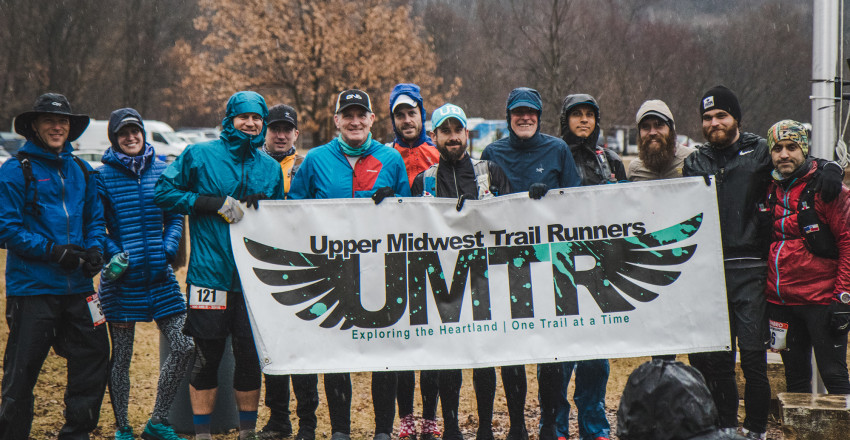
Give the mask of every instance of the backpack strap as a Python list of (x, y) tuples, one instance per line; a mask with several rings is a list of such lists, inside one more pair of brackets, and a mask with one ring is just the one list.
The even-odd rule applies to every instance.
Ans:
[(617, 183), (617, 179), (612, 170), (608, 159), (604, 149), (600, 146), (597, 145), (595, 149), (595, 155), (599, 169), (600, 175), (606, 183)]
[(423, 192), (420, 196), (429, 197), (437, 197), (436, 181), (436, 177), (439, 163), (435, 163), (423, 172)]
[[(42, 213), (38, 201), (38, 187), (32, 169), (32, 165), (28, 154), (19, 151), (16, 156), (21, 165), (25, 185), (24, 189), (25, 209), (29, 211), (33, 216), (38, 216)], [(34, 194), (32, 200), (27, 200), (27, 195), (32, 185)]]
[(489, 165), (488, 161), (483, 160), (471, 159), (473, 166), (478, 192), (478, 199), (480, 200), (492, 198), (494, 196), (490, 190), (490, 180)]
[[(39, 216), (41, 213), (41, 209), (38, 203), (39, 199), (38, 194), (38, 187), (32, 169), (32, 165), (30, 159), (29, 154), (22, 152), (18, 152), (15, 157), (20, 162), (25, 184), (24, 192), (25, 204), (25, 209), (28, 209), (33, 216)], [(84, 175), (86, 185), (88, 187), (90, 175), (99, 173), (94, 170), (88, 170), (84, 162), (78, 156), (72, 156)], [(33, 188), (33, 196), (32, 200), (26, 200), (26, 195), (29, 191), (30, 186)]]

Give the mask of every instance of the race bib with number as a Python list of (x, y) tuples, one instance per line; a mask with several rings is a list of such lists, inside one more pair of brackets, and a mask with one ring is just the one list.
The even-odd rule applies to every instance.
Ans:
[(87, 297), (86, 301), (91, 315), (93, 324), (95, 327), (105, 322), (105, 316), (104, 316), (98, 294), (94, 294)]
[(780, 321), (769, 320), (770, 332), (771, 333), (770, 348), (773, 350), (779, 351), (787, 349), (787, 335), (789, 326), (788, 323), (778, 322)]
[(214, 310), (225, 310), (227, 302), (227, 291), (195, 286), (190, 285), (188, 289), (189, 293), (189, 308), (195, 309)]

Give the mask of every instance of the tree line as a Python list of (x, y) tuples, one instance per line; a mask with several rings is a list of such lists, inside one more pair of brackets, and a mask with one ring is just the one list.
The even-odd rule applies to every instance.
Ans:
[(219, 125), (225, 100), (236, 90), (251, 89), (263, 94), (270, 103), (286, 102), (297, 108), (305, 147), (323, 143), (333, 136), (332, 105), (338, 91), (356, 86), (370, 93), (379, 122), (373, 131), (378, 138), (390, 135), (388, 100), (390, 90), (398, 82), (415, 82), (422, 87), (429, 111), (448, 101), (462, 106), (468, 115), (504, 119), (507, 93), (517, 86), (536, 87), (544, 98), (543, 131), (558, 135), (561, 101), (569, 93), (590, 93), (600, 102), (603, 129), (634, 125), (634, 113), (643, 100), (654, 98), (664, 99), (675, 114), (677, 131), (701, 140), (698, 99), (711, 86), (722, 83), (737, 92), (743, 108), (743, 128), (762, 135), (773, 122), (783, 118), (810, 120), (812, 4), (789, 0), (738, 2), (686, 0), (466, 0), (134, 0), (106, 3), (95, 0), (0, 0), (0, 130), (9, 130), (13, 116), (30, 108), (36, 96), (49, 90), (66, 94), (75, 110), (103, 120), (114, 108), (133, 106), (146, 118), (164, 120), (175, 127)]

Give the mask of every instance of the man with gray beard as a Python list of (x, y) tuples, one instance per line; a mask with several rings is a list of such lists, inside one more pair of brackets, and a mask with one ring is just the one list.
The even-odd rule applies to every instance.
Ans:
[(674, 119), (672, 113), (666, 104), (660, 100), (647, 100), (640, 107), (636, 115), (636, 121), (638, 129), (638, 159), (632, 160), (629, 165), (628, 174), (629, 181), (641, 181), (682, 177), (682, 170), (684, 161), (695, 149), (689, 146), (677, 145)]

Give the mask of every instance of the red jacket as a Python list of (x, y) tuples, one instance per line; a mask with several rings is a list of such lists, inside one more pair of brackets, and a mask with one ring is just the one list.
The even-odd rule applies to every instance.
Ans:
[(828, 224), (836, 240), (840, 259), (834, 260), (813, 255), (806, 249), (800, 233), (797, 218), (797, 208), (800, 196), (806, 184), (811, 178), (817, 167), (817, 163), (812, 163), (812, 168), (808, 173), (792, 183), (786, 188), (776, 182), (770, 184), (769, 191), (774, 191), (776, 200), (768, 265), (769, 266), (766, 293), (767, 301), (777, 304), (790, 305), (829, 304), (836, 294), (845, 291), (850, 292), (850, 190), (844, 186), (839, 197), (830, 203), (823, 203), (819, 194), (815, 194), (815, 210), (822, 221)]
[(397, 143), (393, 143), (393, 147), (401, 154), (405, 164), (410, 186), (414, 179), (418, 174), (427, 169), (432, 165), (439, 162), (439, 151), (432, 145), (426, 142), (416, 147), (410, 148), (402, 146)]

